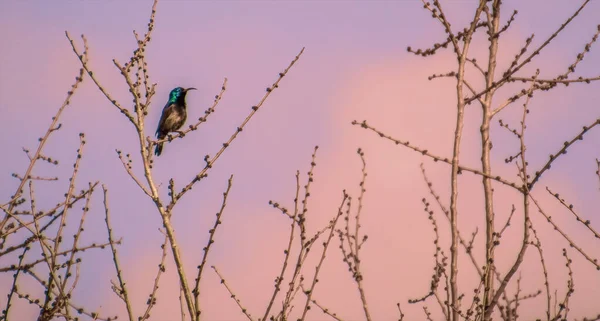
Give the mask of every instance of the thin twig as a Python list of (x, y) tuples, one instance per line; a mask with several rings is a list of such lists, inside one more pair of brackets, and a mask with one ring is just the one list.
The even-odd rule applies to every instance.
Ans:
[[(447, 158), (443, 158), (430, 153), (427, 149), (423, 149), (417, 146), (411, 145), (409, 141), (403, 141), (399, 140), (387, 135), (373, 127), (367, 124), (366, 121), (359, 122), (355, 120), (351, 123), (353, 124), (372, 131), (381, 137), (391, 141), (398, 145), (403, 145), (413, 150), (431, 158), (435, 161), (440, 161), (451, 165), (452, 161)], [(465, 171), (494, 180), (520, 191), (522, 187), (518, 186), (514, 183), (503, 179), (499, 176), (495, 176), (487, 175), (482, 172), (478, 170), (467, 167), (458, 164), (458, 171)]]
[(562, 197), (561, 199), (558, 193), (554, 193), (548, 188), (550, 187), (546, 187), (547, 192), (553, 196), (567, 209), (574, 215), (577, 221), (581, 223), (589, 229), (594, 235), (597, 239), (600, 239), (600, 235), (591, 225), (591, 224), (590, 220), (585, 220), (585, 221), (573, 210), (574, 206), (571, 204), (567, 204), (565, 200)]
[(119, 281), (119, 288), (117, 289), (119, 296), (125, 303), (128, 315), (129, 321), (134, 321), (133, 312), (127, 289), (126, 284), (123, 277), (123, 273), (120, 267), (117, 249), (114, 240), (112, 232), (113, 231), (110, 222), (110, 213), (108, 201), (108, 190), (105, 185), (102, 185), (103, 191), (103, 200), (105, 211), (105, 221), (107, 229), (108, 235), (108, 240), (110, 244), (112, 256), (118, 281)]
[[(304, 51), (304, 47), (283, 72), (279, 73), (279, 77), (272, 85), (266, 89), (266, 93), (258, 103), (257, 105), (252, 106), (251, 111), (248, 115), (225, 143), (223, 143), (221, 148), (212, 158), (208, 157), (205, 158), (206, 165), (180, 192), (175, 195), (175, 200), (178, 200), (193, 187), (194, 184), (206, 176), (208, 171), (223, 153), (231, 144), (259, 109), (274, 90), (279, 87), (279, 84), (283, 78), (298, 60)], [(176, 204), (172, 203), (166, 208), (169, 213)]]
[(198, 273), (196, 279), (196, 283), (193, 291), (195, 303), (197, 314), (197, 318), (200, 318), (201, 312), (199, 300), (200, 292), (200, 280), (201, 280), (204, 267), (207, 261), (208, 254), (212, 244), (214, 243), (214, 239), (215, 233), (218, 227), (222, 223), (221, 218), (227, 203), (227, 198), (231, 189), (233, 180), (233, 176), (232, 174), (228, 180), (228, 185), (226, 190), (223, 194), (223, 200), (219, 212), (216, 213), (216, 219), (213, 227), (209, 231), (209, 239), (207, 245), (203, 248), (204, 254), (201, 263), (198, 267)]
[(311, 298), (314, 293), (316, 285), (318, 281), (318, 275), (325, 259), (327, 250), (330, 243), (334, 235), (336, 225), (343, 212), (342, 208), (348, 198), (348, 194), (344, 190), (342, 201), (339, 207), (336, 215), (330, 222), (328, 229), (330, 229), (329, 235), (326, 241), (323, 242), (323, 250), (319, 262), (315, 268), (315, 271), (311, 285), (309, 289), (305, 291), (306, 296), (306, 300), (303, 311), (302, 315), (299, 319), (299, 321), (305, 320), (308, 311)]
[(234, 300), (239, 307), (243, 313), (250, 321), (254, 321), (247, 309), (242, 306), (241, 302), (234, 293), (226, 282), (224, 278), (215, 266), (211, 266), (211, 267), (219, 277), (220, 279), (221, 285), (222, 283), (230, 294), (232, 299), (234, 299)]
[(167, 244), (169, 240), (167, 235), (165, 233), (165, 237), (163, 242), (161, 245), (162, 254), (161, 255), (161, 260), (159, 264), (156, 276), (154, 280), (152, 291), (147, 301), (147, 307), (144, 313), (145, 314), (138, 319), (142, 321), (149, 319), (151, 310), (156, 304), (156, 298), (160, 280), (162, 273), (166, 272), (166, 268), (165, 264), (167, 253), (167, 248), (168, 250)]

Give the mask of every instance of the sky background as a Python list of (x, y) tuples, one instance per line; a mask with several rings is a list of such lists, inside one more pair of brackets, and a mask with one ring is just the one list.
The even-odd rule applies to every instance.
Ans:
[[(368, 176), (361, 224), (369, 239), (362, 249), (365, 288), (374, 320), (397, 319), (396, 301), (411, 318), (423, 318), (421, 305), (409, 305), (406, 300), (427, 294), (433, 267), (433, 231), (421, 204), (423, 196), (432, 201), (418, 167), (423, 161), (437, 192), (448, 206), (449, 168), (350, 124), (352, 120), (363, 120), (397, 138), (409, 141), (443, 157), (451, 157), (456, 101), (452, 80), (426, 80), (429, 75), (453, 70), (455, 61), (448, 51), (427, 59), (407, 53), (405, 47), (426, 48), (444, 40), (443, 29), (417, 1), (162, 1), (158, 4), (155, 29), (147, 53), (151, 81), (159, 84), (147, 120), (146, 136), (153, 134), (169, 90), (178, 86), (199, 88), (187, 96), (189, 120), (200, 118), (227, 76), (229, 86), (214, 116), (197, 131), (166, 146), (161, 157), (155, 160), (154, 176), (165, 198), (170, 177), (181, 187), (203, 167), (205, 154), (214, 155), (285, 67), (304, 46), (306, 52), (205, 179), (181, 200), (172, 218), (189, 275), (194, 275), (230, 174), (234, 174), (234, 184), (208, 262), (217, 266), (253, 316), (261, 316), (272, 292), (289, 234), (288, 219), (267, 204), (270, 199), (293, 207), (296, 169), (306, 178), (313, 146), (320, 145), (309, 206), (308, 225), (313, 233), (335, 215), (344, 188), (357, 197), (362, 165), (355, 149), (361, 147), (366, 155)], [(152, 1), (1, 1), (0, 6), (0, 138), (2, 145), (0, 196), (7, 200), (18, 184), (9, 173), (25, 171), (27, 160), (21, 147), (34, 149), (72, 84), (80, 66), (63, 32), (68, 31), (82, 48), (79, 34), (85, 34), (90, 45), (89, 64), (100, 81), (124, 105), (130, 104), (127, 88), (111, 60), (126, 61), (136, 47), (132, 29), (142, 33), (148, 21)], [(136, 135), (131, 124), (108, 102), (86, 76), (61, 120), (64, 127), (50, 138), (45, 154), (62, 162), (58, 168), (40, 163), (34, 174), (61, 177), (59, 183), (37, 183), (39, 206), (56, 204), (66, 189), (78, 145), (78, 133), (85, 132), (87, 140), (77, 187), (99, 180), (108, 187), (115, 235), (122, 237), (121, 261), (137, 315), (142, 314), (160, 260), (161, 220), (153, 205), (125, 173), (114, 149), (134, 155), (134, 170), (141, 175)], [(545, 185), (560, 193), (598, 230), (598, 179), (595, 158), (600, 156), (600, 133), (591, 131), (565, 154), (540, 181), (534, 194), (547, 211), (592, 257), (600, 257), (600, 243), (545, 191)], [(582, 127), (598, 119), (599, 84), (569, 86), (534, 95), (526, 137), (530, 169), (538, 168)], [(499, 70), (503, 72), (529, 35), (536, 34), (532, 46), (537, 47), (578, 7), (581, 1), (507, 0), (502, 16), (505, 22), (514, 8), (520, 10), (514, 25), (501, 39)], [(545, 78), (562, 73), (597, 30), (600, 3), (594, 2), (520, 75), (529, 76), (538, 67)], [(83, 272), (77, 292), (77, 302), (94, 310), (125, 318), (123, 306), (109, 288), (115, 276), (109, 250), (84, 252)], [(314, 298), (349, 321), (362, 318), (359, 296), (337, 248), (337, 238), (330, 248)], [(576, 290), (571, 299), (572, 317), (596, 316), (600, 273), (571, 248)], [(553, 290), (564, 296), (567, 272), (561, 252), (568, 245), (535, 210), (531, 218), (543, 242)], [(478, 242), (484, 238), (481, 180), (465, 173), (460, 179), (459, 224), (466, 237), (479, 226)], [(210, 268), (205, 271), (201, 297), (205, 320), (240, 320), (244, 317)], [(495, 122), (492, 131), (494, 172), (515, 181), (516, 165), (503, 162), (518, 149), (518, 141)], [(170, 320), (179, 313), (178, 286), (171, 254), (153, 314), (154, 320)], [(462, 164), (478, 168), (480, 109), (475, 105), (467, 108)], [(503, 274), (513, 262), (522, 234), (522, 211), (518, 210), (498, 249), (498, 267)], [(106, 240), (101, 192), (96, 191), (82, 244)], [(524, 293), (543, 289), (540, 263), (535, 248), (529, 248), (522, 271)], [(442, 2), (455, 30), (471, 19), (477, 1), (446, 1)], [(512, 204), (521, 205), (518, 194), (495, 183), (496, 213), (499, 225), (506, 220)], [(461, 251), (460, 285), (468, 300), (477, 282), (474, 270)], [(600, 54), (594, 47), (577, 69), (576, 76), (599, 75)], [(544, 317), (545, 298), (537, 297), (520, 315), (525, 318)], [(522, 105), (515, 104), (497, 116), (517, 127)], [(434, 205), (442, 244), (449, 242), (447, 221)], [(487, 47), (481, 34), (471, 50), (483, 62)], [(497, 95), (496, 103), (524, 87), (515, 83)], [(30, 308), (21, 302), (16, 310), (23, 319), (29, 318)], [(328, 318), (315, 308), (309, 312), (309, 319), (324, 320)], [(312, 275), (317, 252), (304, 270), (307, 277)], [(474, 86), (481, 89), (481, 78), (471, 73)], [(438, 303), (427, 303), (434, 315), (439, 315)], [(474, 251), (481, 262), (484, 249), (476, 244)], [(3, 275), (0, 285), (9, 283), (11, 275)], [(72, 219), (77, 222), (80, 214), (74, 210)]]

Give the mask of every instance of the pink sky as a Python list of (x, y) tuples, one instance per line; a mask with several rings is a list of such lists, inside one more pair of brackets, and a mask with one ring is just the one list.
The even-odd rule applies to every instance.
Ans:
[[(407, 305), (406, 300), (427, 293), (433, 266), (433, 232), (420, 200), (430, 198), (418, 167), (422, 161), (447, 206), (449, 166), (436, 163), (350, 124), (351, 120), (364, 120), (397, 138), (425, 147), (436, 154), (450, 157), (455, 108), (454, 83), (448, 80), (427, 81), (427, 75), (450, 71), (455, 61), (447, 54), (425, 59), (406, 54), (406, 46), (426, 47), (444, 38), (441, 28), (417, 1), (246, 1), (160, 1), (156, 29), (148, 51), (151, 77), (160, 85), (148, 119), (147, 135), (151, 135), (169, 90), (177, 86), (199, 88), (187, 97), (190, 119), (197, 119), (219, 91), (224, 76), (229, 79), (228, 89), (216, 113), (198, 131), (167, 146), (155, 165), (155, 178), (165, 196), (169, 177), (182, 185), (202, 168), (204, 154), (214, 154), (298, 51), (306, 46), (304, 55), (204, 181), (179, 203), (173, 218), (189, 275), (194, 275), (230, 173), (236, 177), (208, 264), (217, 265), (253, 317), (261, 317), (278, 274), (288, 233), (288, 220), (267, 204), (271, 199), (292, 207), (295, 187), (294, 172), (299, 169), (305, 181), (313, 145), (320, 145), (308, 217), (310, 229), (316, 230), (335, 215), (343, 188), (358, 196), (361, 164), (355, 150), (361, 146), (366, 154), (368, 176), (362, 227), (369, 238), (362, 250), (365, 288), (374, 320), (397, 319), (396, 301), (412, 319), (422, 318), (421, 305)], [(24, 170), (26, 159), (20, 147), (33, 148), (73, 81), (79, 66), (64, 35), (65, 29), (75, 36), (84, 33), (89, 40), (91, 65), (98, 77), (123, 104), (131, 101), (111, 59), (125, 60), (134, 48), (132, 29), (143, 30), (151, 2), (83, 2), (52, 3), (0, 2), (0, 127), (4, 152), (0, 193), (4, 199), (14, 192), (16, 182), (7, 174)], [(131, 126), (86, 78), (62, 120), (63, 129), (53, 136), (46, 152), (61, 161), (61, 167), (39, 166), (39, 174), (65, 177), (53, 187), (39, 184), (40, 205), (53, 205), (63, 192), (78, 143), (78, 132), (85, 132), (88, 140), (78, 187), (99, 179), (109, 187), (114, 230), (124, 241), (119, 251), (137, 315), (142, 313), (160, 257), (161, 223), (153, 205), (123, 171), (114, 149), (136, 154), (136, 138)], [(598, 177), (594, 175), (600, 135), (592, 130), (544, 175), (535, 194), (549, 212), (587, 253), (600, 257), (600, 244), (544, 191), (545, 185), (560, 193), (598, 229)], [(570, 86), (534, 96), (527, 136), (530, 168), (539, 168), (572, 134), (598, 117), (598, 84)], [(518, 5), (518, 19), (501, 44), (501, 71), (531, 33), (536, 33), (535, 47), (574, 11), (578, 1), (506, 1), (505, 17)], [(314, 298), (347, 320), (362, 319), (359, 296), (340, 255), (336, 239), (330, 248)], [(108, 251), (85, 253), (78, 303), (125, 318), (123, 307), (109, 288), (115, 272)], [(563, 71), (596, 30), (600, 4), (595, 1), (534, 63), (548, 77)], [(570, 250), (575, 276), (575, 292), (571, 299), (572, 318), (597, 314), (600, 274), (575, 251)], [(461, 229), (466, 237), (479, 225), (479, 242), (484, 234), (481, 183), (477, 176), (463, 174), (461, 180), (459, 208)], [(210, 268), (206, 270), (202, 289), (205, 320), (240, 320), (244, 317)], [(561, 253), (568, 245), (534, 210), (532, 219), (544, 245), (553, 288), (564, 294), (567, 273)], [(176, 270), (170, 255), (153, 319), (168, 320), (179, 313)], [(515, 165), (503, 163), (518, 147), (516, 140), (494, 123), (494, 171), (514, 181)], [(478, 168), (480, 108), (468, 108), (462, 163)], [(521, 238), (522, 213), (518, 212), (498, 251), (500, 272), (505, 272), (512, 262)], [(530, 248), (522, 270), (525, 294), (543, 288), (537, 251)], [(94, 198), (84, 243), (106, 239), (100, 192)], [(512, 204), (519, 205), (521, 200), (515, 192), (497, 185), (495, 197), (498, 225), (507, 217)], [(446, 1), (445, 7), (455, 27), (471, 18), (474, 1)], [(468, 297), (477, 283), (475, 273), (461, 252), (460, 288)], [(599, 50), (593, 50), (577, 68), (578, 76), (598, 75)], [(523, 318), (544, 317), (544, 300), (541, 296), (520, 312)], [(499, 116), (516, 127), (522, 109), (516, 104)], [(434, 205), (443, 245), (449, 241), (446, 220)], [(309, 314), (309, 320), (328, 320), (315, 307)], [(485, 54), (485, 44), (472, 48), (474, 54)], [(437, 317), (440, 310), (432, 300), (427, 304)], [(311, 275), (316, 257), (306, 267), (306, 275)], [(481, 260), (484, 249), (476, 246), (477, 257)], [(500, 92), (496, 102), (508, 95)], [(139, 158), (133, 168), (140, 171)]]

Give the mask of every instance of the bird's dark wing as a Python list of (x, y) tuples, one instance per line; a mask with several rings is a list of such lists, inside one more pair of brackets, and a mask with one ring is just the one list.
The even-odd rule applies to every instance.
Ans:
[(161, 134), (165, 135), (170, 131), (164, 126), (166, 125), (166, 121), (170, 114), (174, 113), (175, 106), (176, 105), (167, 103), (167, 104), (163, 109), (161, 117), (155, 134), (158, 138)]

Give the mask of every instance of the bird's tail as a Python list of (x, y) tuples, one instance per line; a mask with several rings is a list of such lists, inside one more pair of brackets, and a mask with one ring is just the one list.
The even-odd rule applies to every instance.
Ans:
[[(163, 147), (163, 143), (161, 142), (162, 143), (158, 143), (155, 148), (155, 152), (154, 152), (156, 156), (160, 156), (162, 152)], [(160, 134), (157, 130), (157, 137), (159, 141), (165, 138), (165, 136)]]
[(156, 156), (160, 156), (162, 152), (163, 147), (163, 143), (160, 143), (156, 145), (154, 153)]

